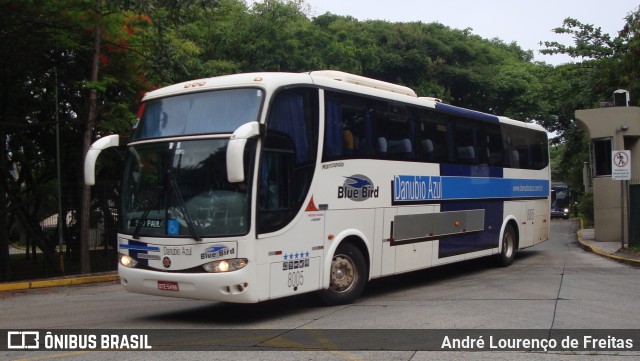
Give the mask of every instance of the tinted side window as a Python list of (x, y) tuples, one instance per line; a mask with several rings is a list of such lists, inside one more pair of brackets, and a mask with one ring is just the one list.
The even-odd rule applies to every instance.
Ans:
[(338, 159), (357, 158), (376, 158), (398, 160), (411, 160), (416, 158), (416, 149), (413, 141), (415, 137), (415, 121), (416, 113), (413, 108), (401, 103), (383, 101), (354, 95), (326, 92), (325, 107), (325, 132), (323, 158), (324, 162)]
[(417, 154), (420, 161), (442, 163), (449, 161), (449, 152), (451, 141), (451, 134), (450, 127), (441, 114), (425, 109), (419, 109), (416, 133), (416, 146), (418, 150)]
[(489, 166), (502, 167), (504, 164), (506, 157), (506, 153), (502, 136), (499, 125), (495, 124), (489, 124), (485, 127), (486, 147), (487, 163)]
[(459, 120), (455, 125), (455, 154), (457, 163), (462, 164), (479, 164), (482, 160), (482, 145), (480, 144), (481, 138), (479, 135), (480, 131), (480, 127), (477, 125), (470, 122), (466, 122)]
[(548, 143), (546, 133), (529, 129), (516, 127), (507, 125), (502, 125), (503, 138), (505, 139), (507, 154), (504, 165), (512, 168), (529, 169), (542, 169), (548, 165)]
[(327, 91), (325, 101), (325, 129), (324, 148), (322, 161), (326, 162), (339, 159), (358, 158), (366, 158), (429, 162), (529, 169), (542, 169), (548, 165), (548, 143), (546, 133), (530, 129), (451, 114), (401, 103)]
[(375, 108), (375, 121), (377, 126), (376, 139), (376, 152), (381, 158), (396, 160), (411, 160), (415, 159), (414, 132), (415, 114), (410, 107), (404, 104), (391, 102), (377, 101)]
[(336, 93), (326, 92), (325, 105), (325, 132), (323, 156), (323, 161), (356, 157), (369, 157), (375, 155), (376, 145), (374, 118), (374, 101), (366, 98)]

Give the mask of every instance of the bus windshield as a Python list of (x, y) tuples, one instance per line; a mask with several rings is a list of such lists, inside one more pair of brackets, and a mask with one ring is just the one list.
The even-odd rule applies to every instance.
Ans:
[(263, 97), (262, 90), (251, 88), (234, 89), (202, 92), (149, 100), (143, 103), (142, 115), (133, 132), (132, 140), (185, 135), (222, 133), (230, 133), (243, 124), (257, 120)]
[(552, 207), (563, 208), (570, 206), (571, 198), (569, 190), (567, 184), (552, 184), (551, 189), (551, 197)]
[(247, 234), (249, 226), (249, 191), (244, 183), (228, 183), (226, 172), (226, 150), (228, 139), (195, 140), (174, 142), (156, 142), (129, 146), (129, 153), (127, 159), (123, 181), (121, 229), (123, 233), (139, 236), (163, 236), (186, 237), (197, 239), (204, 237), (216, 237)]

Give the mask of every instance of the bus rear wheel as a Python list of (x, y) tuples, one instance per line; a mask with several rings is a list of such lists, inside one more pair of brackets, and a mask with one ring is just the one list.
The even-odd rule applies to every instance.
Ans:
[(511, 225), (507, 225), (502, 238), (501, 249), (498, 259), (498, 264), (504, 267), (510, 266), (513, 262), (515, 257), (516, 243), (516, 239), (515, 232)]
[(324, 304), (331, 305), (349, 304), (359, 297), (365, 287), (367, 279), (367, 270), (364, 257), (359, 249), (354, 245), (350, 243), (343, 243), (337, 249), (332, 259), (330, 271), (330, 283), (329, 288), (320, 292), (320, 297)]

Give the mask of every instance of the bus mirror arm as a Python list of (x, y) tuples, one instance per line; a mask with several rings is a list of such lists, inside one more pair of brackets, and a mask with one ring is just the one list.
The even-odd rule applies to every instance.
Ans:
[(120, 145), (120, 135), (110, 135), (101, 138), (95, 141), (90, 147), (85, 157), (84, 164), (84, 179), (86, 185), (95, 185), (95, 167), (97, 159), (102, 150), (112, 147), (116, 147)]
[(242, 125), (235, 130), (231, 137), (227, 148), (226, 157), (226, 161), (228, 181), (231, 183), (239, 183), (245, 181), (244, 168), (244, 151), (248, 139), (261, 135), (261, 125), (257, 122), (250, 122)]

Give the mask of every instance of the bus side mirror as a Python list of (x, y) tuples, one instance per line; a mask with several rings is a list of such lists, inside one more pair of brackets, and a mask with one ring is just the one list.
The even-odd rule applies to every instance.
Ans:
[(110, 135), (101, 138), (95, 141), (90, 147), (85, 157), (84, 164), (84, 179), (86, 185), (95, 185), (95, 169), (96, 161), (98, 157), (102, 150), (112, 147), (116, 147), (119, 146), (120, 140), (120, 135)]
[(227, 177), (230, 183), (237, 183), (245, 181), (244, 168), (244, 151), (248, 139), (260, 135), (260, 124), (257, 122), (250, 122), (240, 126), (240, 127), (235, 130), (228, 144), (226, 154)]

